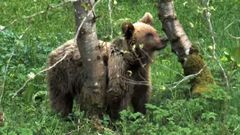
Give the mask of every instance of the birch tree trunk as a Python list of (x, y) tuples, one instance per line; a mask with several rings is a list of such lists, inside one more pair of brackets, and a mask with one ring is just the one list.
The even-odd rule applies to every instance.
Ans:
[(76, 30), (77, 31), (79, 26), (83, 20), (84, 16), (80, 15), (84, 12), (84, 8), (82, 7), (81, 6), (81, 0), (78, 0), (73, 2), (73, 6), (75, 11), (74, 10), (75, 16)]
[(95, 19), (93, 6), (95, 2), (95, 0), (80, 0), (74, 3), (75, 13), (76, 26), (79, 27), (79, 26), (84, 19), (84, 22), (77, 33), (77, 43), (81, 56), (86, 75), (86, 80), (81, 90), (80, 97), (80, 109), (85, 111), (88, 113), (86, 114), (95, 115), (99, 115), (103, 112), (104, 106), (104, 97), (106, 85), (106, 72), (104, 64), (101, 56), (101, 52), (97, 42), (99, 42), (97, 37)]
[(185, 76), (189, 75), (196, 74), (196, 77), (191, 80), (192, 90), (193, 93), (197, 93), (199, 94), (203, 92), (208, 91), (209, 89), (208, 85), (210, 84), (214, 84), (214, 81), (211, 73), (204, 61), (200, 55), (198, 50), (192, 46), (192, 44), (182, 27), (182, 26), (176, 16), (174, 5), (172, 0), (159, 0), (159, 18), (162, 23), (162, 27), (168, 38), (171, 43), (172, 50), (178, 57), (179, 63), (180, 61), (183, 68)]

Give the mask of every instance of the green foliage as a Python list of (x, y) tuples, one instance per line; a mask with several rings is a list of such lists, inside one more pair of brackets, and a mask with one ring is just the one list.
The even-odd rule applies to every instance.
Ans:
[[(12, 96), (23, 84), (27, 80), (30, 73), (36, 73), (46, 67), (47, 56), (49, 52), (65, 41), (72, 38), (75, 32), (75, 25), (72, 5), (68, 4), (58, 8), (50, 10), (46, 13), (26, 20), (22, 17), (47, 9), (49, 4), (59, 4), (60, 0), (26, 0), (24, 1), (12, 0), (0, 2), (0, 28), (6, 27), (5, 30), (0, 32), (0, 93), (2, 97), (0, 107), (0, 112), (4, 112), (5, 117), (4, 126), (0, 128), (0, 134), (21, 135), (44, 134), (93, 134), (116, 135), (120, 134), (129, 135), (154, 135), (165, 134), (170, 135), (233, 134), (240, 134), (240, 108), (240, 85), (239, 54), (240, 42), (236, 37), (240, 36), (240, 29), (239, 24), (240, 0), (234, 0), (227, 1), (221, 0), (212, 0), (210, 4), (210, 9), (217, 45), (217, 54), (229, 76), (230, 88), (226, 88), (223, 76), (220, 68), (216, 62), (209, 57), (211, 54), (212, 43), (210, 34), (207, 23), (202, 13), (206, 7), (201, 5), (199, 1), (193, 0), (175, 0), (175, 5), (178, 17), (190, 39), (195, 43), (200, 50), (210, 69), (218, 86), (211, 86), (213, 91), (205, 94), (200, 97), (191, 97), (190, 92), (190, 86), (185, 82), (174, 88), (175, 83), (183, 78), (181, 65), (177, 62), (177, 58), (171, 51), (170, 47), (159, 53), (157, 53), (155, 61), (152, 67), (152, 77), (153, 91), (150, 103), (147, 106), (148, 110), (147, 115), (132, 112), (130, 108), (121, 112), (121, 119), (113, 123), (110, 121), (108, 115), (103, 117), (102, 121), (103, 130), (97, 130), (94, 121), (89, 120), (86, 116), (75, 107), (74, 109), (76, 119), (67, 121), (62, 119), (51, 111), (49, 104), (47, 89), (47, 84), (45, 80), (46, 74), (38, 75), (34, 80), (27, 84), (22, 95), (18, 97), (12, 98)], [(163, 34), (160, 23), (157, 16), (156, 0), (150, 2), (147, 0), (136, 0), (132, 1), (120, 0), (114, 0), (112, 6), (112, 16), (113, 24), (110, 24), (108, 5), (108, 0), (102, 0), (97, 7), (96, 11), (98, 18), (97, 22), (98, 38), (105, 40), (111, 40), (111, 25), (113, 28), (113, 37), (119, 36), (121, 33), (120, 27), (122, 22), (127, 21), (136, 22), (146, 11), (153, 14), (155, 27), (157, 28), (160, 34)]]

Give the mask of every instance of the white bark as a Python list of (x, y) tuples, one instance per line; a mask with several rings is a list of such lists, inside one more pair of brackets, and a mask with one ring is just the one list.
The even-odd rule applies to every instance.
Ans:
[(101, 113), (104, 108), (104, 97), (106, 85), (106, 72), (104, 64), (101, 56), (101, 52), (97, 42), (99, 42), (97, 37), (95, 19), (96, 19), (94, 13), (94, 6), (95, 0), (79, 0), (78, 2), (74, 3), (75, 10), (76, 24), (78, 28), (85, 17), (83, 24), (82, 22), (81, 28), (77, 32), (77, 43), (83, 62), (83, 64), (85, 71), (87, 77), (83, 87), (80, 94), (80, 100), (81, 108), (91, 114), (97, 114)]

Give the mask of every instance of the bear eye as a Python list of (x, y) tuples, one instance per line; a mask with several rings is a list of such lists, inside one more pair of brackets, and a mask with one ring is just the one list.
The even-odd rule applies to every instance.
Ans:
[(147, 38), (152, 37), (153, 37), (153, 34), (151, 33), (147, 33), (146, 36)]

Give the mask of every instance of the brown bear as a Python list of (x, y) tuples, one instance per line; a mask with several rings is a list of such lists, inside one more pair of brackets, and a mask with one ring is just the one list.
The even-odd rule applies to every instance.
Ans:
[(150, 73), (150, 65), (152, 61), (153, 54), (155, 50), (160, 50), (164, 48), (166, 40), (162, 40), (158, 35), (156, 30), (152, 26), (153, 21), (152, 17), (150, 13), (145, 13), (144, 17), (140, 21), (133, 24), (129, 23), (123, 23), (122, 30), (125, 36), (116, 40), (112, 43), (109, 53), (108, 66), (108, 80), (109, 78), (108, 88), (106, 94), (106, 103), (108, 107), (107, 111), (112, 119), (117, 119), (119, 116), (119, 112), (127, 107), (129, 103), (132, 103), (133, 108), (135, 112), (140, 112), (144, 114), (146, 113), (145, 105), (148, 101), (151, 90)]
[[(77, 99), (86, 77), (82, 64), (82, 62), (78, 47), (77, 46), (73, 39), (68, 41), (54, 50), (49, 54), (48, 61), (48, 67), (55, 66), (47, 72), (47, 76), (49, 91), (51, 105), (54, 110), (55, 111), (63, 116), (67, 116), (68, 114), (72, 112), (73, 102), (74, 98), (77, 97)], [(104, 63), (106, 67), (107, 58), (109, 47), (110, 44), (107, 42), (99, 41), (99, 46), (104, 62)], [(58, 64), (58, 61), (62, 61), (60, 62)]]
[[(140, 21), (133, 24), (129, 23), (124, 23), (122, 28), (124, 36), (116, 39), (111, 43), (100, 41), (99, 43), (100, 51), (102, 51), (103, 62), (108, 70), (108, 88), (106, 91), (106, 104), (109, 114), (113, 119), (118, 117), (120, 111), (126, 107), (131, 99), (135, 111), (146, 113), (145, 104), (148, 100), (150, 89), (149, 65), (151, 62), (153, 51), (163, 49), (165, 44), (162, 44), (161, 40), (157, 34), (156, 30), (151, 26), (153, 20), (150, 13), (146, 13)], [(55, 66), (49, 70), (47, 74), (48, 78), (49, 91), (51, 104), (52, 108), (63, 116), (66, 116), (72, 112), (73, 102), (73, 98), (78, 98), (82, 87), (86, 77), (84, 70), (82, 66), (82, 62), (79, 50), (74, 40), (69, 40), (49, 54), (48, 63), (49, 67)], [(64, 59), (56, 65), (55, 64), (64, 57)]]

